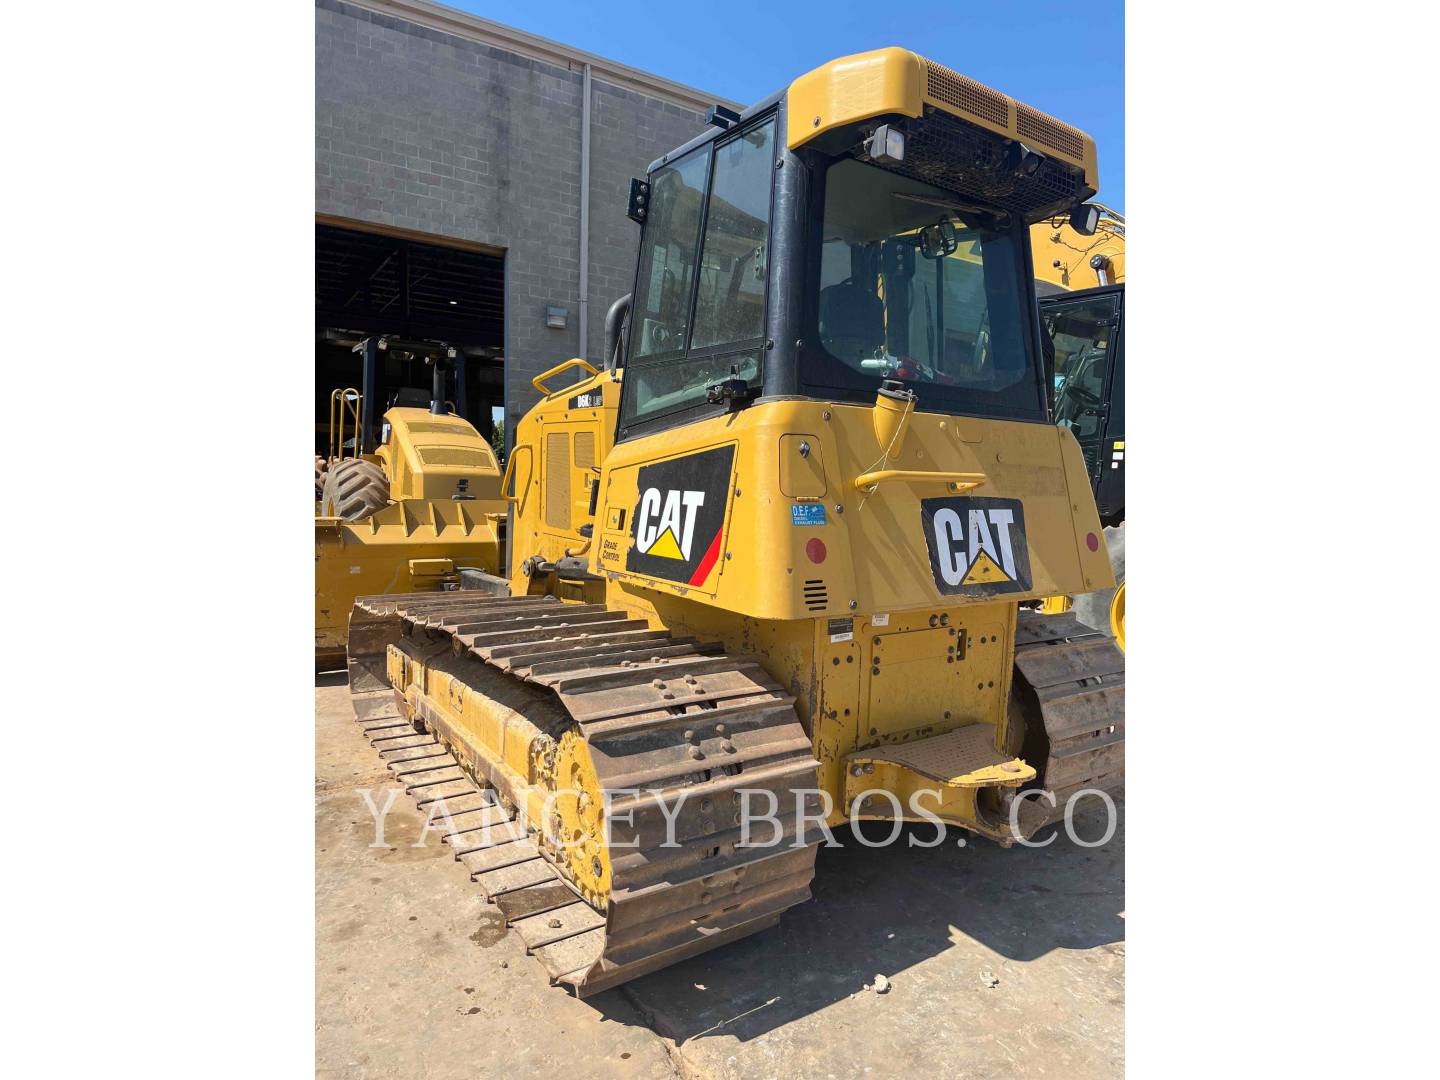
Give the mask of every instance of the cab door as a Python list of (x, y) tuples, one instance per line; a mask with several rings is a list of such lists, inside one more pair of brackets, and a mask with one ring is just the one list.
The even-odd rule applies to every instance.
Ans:
[[(1123, 286), (1109, 286), (1040, 300), (1042, 324), (1054, 347), (1052, 411), (1056, 424), (1070, 428), (1081, 448), (1098, 499), (1104, 489), (1113, 508), (1100, 507), (1102, 518), (1123, 506), (1123, 431), (1117, 430), (1123, 426)], [(1118, 486), (1118, 499), (1112, 492)]]

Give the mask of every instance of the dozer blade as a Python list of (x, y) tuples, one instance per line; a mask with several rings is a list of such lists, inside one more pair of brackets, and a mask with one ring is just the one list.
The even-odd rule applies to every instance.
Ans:
[[(814, 820), (819, 817), (815, 759), (790, 697), (755, 661), (726, 656), (720, 648), (645, 629), (621, 612), (539, 596), (499, 597), (456, 592), (360, 597), (350, 619), (349, 683), (358, 722), (407, 790), (444, 828), (444, 840), (555, 982), (584, 997), (774, 925), (784, 910), (809, 898), (819, 831), (801, 836), (801, 808)], [(599, 901), (594, 881), (576, 881), (575, 863), (553, 844), (558, 828), (526, 817), (537, 787), (517, 783), (513, 763), (428, 695), (468, 700), (485, 717), (523, 717), (498, 738), (503, 745), (518, 730), (532, 731), (527, 753), (541, 772), (582, 742), (597, 790), (586, 789), (610, 814), (608, 886)], [(771, 846), (740, 846), (741, 789), (774, 793), (781, 842)], [(424, 664), (424, 692), (409, 684), (409, 699), (392, 681), (396, 658), (403, 665)], [(676, 843), (667, 847), (666, 809)]]
[(1029, 790), (1041, 789), (1055, 797), (1033, 795), (1024, 798), (1018, 817), (1021, 834), (1028, 837), (1045, 825), (1062, 818), (1071, 795), (1086, 789), (1109, 791), (1124, 787), (1124, 656), (1113, 640), (1081, 623), (1072, 613), (1051, 616), (1023, 610), (1017, 619), (1013, 699), (1023, 721), (1025, 734), (1022, 755), (1039, 773)]

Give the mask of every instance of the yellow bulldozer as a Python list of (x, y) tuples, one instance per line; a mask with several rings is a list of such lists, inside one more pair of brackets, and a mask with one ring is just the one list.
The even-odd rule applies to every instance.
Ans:
[(917, 821), (956, 827), (1006, 845), (1027, 841), (1085, 793), (1123, 784), (1123, 657), (1112, 641), (1074, 619), (1029, 610), (1037, 599), (1109, 586), (1111, 570), (1080, 446), (1050, 415), (1030, 254), (1030, 225), (1069, 213), (1083, 229), (1098, 182), (1094, 142), (1081, 131), (912, 52), (890, 47), (829, 62), (740, 114), (716, 107), (709, 128), (658, 160), (631, 186), (628, 215), (641, 226), (635, 290), (609, 311), (602, 365), (573, 358), (539, 379), (544, 397), (518, 424), (501, 491), (514, 508), (508, 591), (361, 597), (349, 620), (349, 679), (356, 716), (368, 738), (554, 982), (588, 995), (766, 928), (809, 896), (818, 844), (844, 825)]
[(361, 392), (349, 387), (332, 393), (328, 458), (316, 465), (315, 568), (316, 617), (315, 644), (317, 667), (344, 665), (349, 615), (357, 596), (457, 589), (466, 577), (478, 582), (501, 571), (507, 503), (499, 497), (500, 473), (493, 449), (471, 424), (451, 412), (443, 399), (443, 364), (437, 361), (429, 408), (398, 405), (384, 412), (379, 446), (367, 453)]

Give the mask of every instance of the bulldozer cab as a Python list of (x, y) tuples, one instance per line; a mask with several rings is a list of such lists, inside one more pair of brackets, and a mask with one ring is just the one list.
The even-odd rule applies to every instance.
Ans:
[(642, 227), (617, 441), (733, 411), (762, 398), (798, 397), (870, 403), (886, 380), (903, 383), (923, 411), (1037, 421), (1047, 420), (1028, 236), (1031, 222), (1079, 204), (1093, 189), (1084, 163), (1041, 153), (927, 105), (912, 119), (884, 114), (837, 125), (812, 138), (813, 119), (797, 115), (797, 85), (654, 163), (630, 208)]
[(1112, 285), (1040, 299), (1041, 325), (1053, 346), (1052, 388), (1054, 422), (1070, 429), (1079, 443), (1092, 481), (1101, 520), (1108, 524), (1124, 519), (1124, 285)]

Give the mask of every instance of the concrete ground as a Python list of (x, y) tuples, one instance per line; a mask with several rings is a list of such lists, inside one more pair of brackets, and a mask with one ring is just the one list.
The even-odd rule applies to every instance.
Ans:
[[(813, 901), (791, 910), (774, 929), (581, 1002), (549, 983), (433, 831), (418, 848), (423, 819), (401, 792), (386, 815), (385, 844), (375, 848), (375, 820), (358, 791), (368, 789), (377, 809), (398, 789), (354, 724), (340, 676), (317, 677), (316, 778), (317, 1074), (322, 1077), (598, 1076), (653, 1077), (839, 1077), (928, 1073), (972, 1077), (1114, 1077), (1123, 1073), (1123, 804), (1117, 835), (1100, 849), (1079, 848), (1062, 834), (1047, 849), (1004, 849), (975, 838), (962, 848), (953, 829), (942, 846), (866, 849), (845, 829), (836, 836), (847, 846), (819, 851)], [(1104, 833), (1102, 813), (1077, 814), (1077, 831), (1087, 840)], [(865, 988), (879, 973), (892, 982), (886, 994)], [(934, 830), (915, 826), (906, 835), (928, 842)]]

